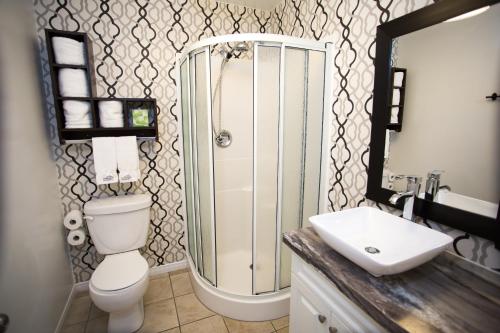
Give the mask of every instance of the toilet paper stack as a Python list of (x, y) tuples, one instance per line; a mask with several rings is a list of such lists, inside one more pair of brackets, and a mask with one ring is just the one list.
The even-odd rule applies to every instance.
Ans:
[(100, 123), (100, 127), (124, 127), (124, 120), (123, 116), (122, 103), (119, 101), (100, 101), (98, 104)]
[(92, 128), (92, 120), (90, 103), (88, 102), (68, 100), (63, 102), (63, 107), (65, 122), (65, 128)]
[(63, 222), (65, 227), (69, 230), (67, 237), (67, 242), (72, 246), (76, 246), (83, 245), (86, 239), (86, 235), (85, 231), (83, 227), (83, 219), (82, 214), (80, 210), (71, 210), (64, 218)]

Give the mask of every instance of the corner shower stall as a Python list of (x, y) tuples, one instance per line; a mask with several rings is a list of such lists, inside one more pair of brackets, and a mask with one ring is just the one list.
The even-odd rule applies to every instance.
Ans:
[(324, 91), (331, 91), (329, 70), (331, 46), (320, 42), (269, 34), (240, 34), (209, 38), (191, 45), (177, 60), (179, 105), (182, 117), (181, 138), (183, 149), (186, 231), (188, 260), (191, 267), (195, 292), (204, 304), (222, 314), (241, 320), (267, 320), (287, 314), (291, 279), (291, 253), (281, 240), (283, 232), (306, 225), (308, 217), (323, 211), (322, 188), (327, 182), (322, 161), (326, 161), (327, 123), (325, 106), (329, 105)]

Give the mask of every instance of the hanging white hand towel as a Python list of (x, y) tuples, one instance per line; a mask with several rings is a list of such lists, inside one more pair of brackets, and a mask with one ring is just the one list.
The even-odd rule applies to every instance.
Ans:
[(94, 165), (96, 176), (96, 182), (98, 185), (105, 184), (114, 183), (118, 182), (117, 166), (116, 149), (115, 137), (93, 137), (92, 140), (93, 149)]
[(119, 181), (123, 183), (126, 182), (134, 182), (140, 180), (139, 158), (137, 145), (137, 141), (135, 136), (126, 136), (122, 137), (116, 137), (116, 152), (118, 165), (119, 175)]

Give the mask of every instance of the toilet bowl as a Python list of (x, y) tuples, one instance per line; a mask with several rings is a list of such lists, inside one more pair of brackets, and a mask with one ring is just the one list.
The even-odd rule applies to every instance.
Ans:
[(118, 254), (108, 255), (98, 266), (92, 276), (89, 285), (89, 293), (92, 300), (96, 306), (102, 310), (110, 313), (108, 324), (108, 333), (120, 333), (133, 332), (139, 329), (142, 325), (144, 318), (143, 304), (142, 300), (148, 286), (149, 280), (149, 268), (146, 261), (137, 250)]
[(142, 257), (138, 250), (146, 244), (150, 215), (151, 196), (145, 194), (139, 194), (98, 199), (94, 199), (87, 203), (84, 209), (89, 232), (97, 251), (105, 257), (92, 274), (89, 284), (89, 293), (92, 300), (97, 307), (104, 311), (109, 312), (108, 333), (132, 333), (140, 328), (144, 320), (144, 314), (143, 297), (147, 289), (149, 281), (149, 269), (147, 261)]

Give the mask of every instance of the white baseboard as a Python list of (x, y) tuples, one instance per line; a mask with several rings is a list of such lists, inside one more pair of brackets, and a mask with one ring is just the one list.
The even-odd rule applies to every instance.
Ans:
[(187, 266), (187, 262), (184, 258), (184, 260), (153, 267), (150, 268), (150, 276), (154, 276), (186, 268), (188, 265)]
[(74, 283), (71, 290), (67, 300), (64, 307), (57, 324), (56, 328), (54, 332), (59, 333), (62, 329), (66, 315), (72, 303), (74, 296), (76, 293), (75, 287), (76, 285)]
[(88, 292), (89, 288), (89, 281), (87, 280), (88, 281), (78, 282), (80, 283), (75, 283), (74, 288), (75, 294), (81, 293), (84, 292)]

